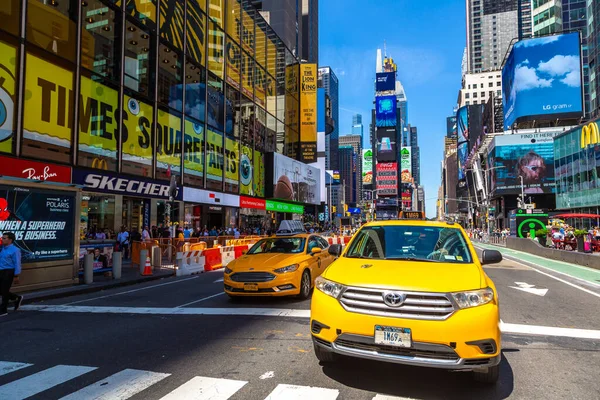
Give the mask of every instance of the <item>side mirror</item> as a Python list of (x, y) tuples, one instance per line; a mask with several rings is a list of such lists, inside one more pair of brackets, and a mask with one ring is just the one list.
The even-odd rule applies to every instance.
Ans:
[(329, 251), (328, 249), (329, 254), (339, 257), (340, 256), (342, 252), (342, 248), (341, 245), (337, 244), (334, 244), (329, 246)]
[(499, 251), (495, 250), (483, 250), (481, 259), (481, 263), (482, 265), (498, 263), (502, 261), (502, 255)]
[(322, 252), (322, 249), (318, 247), (315, 247), (311, 249), (311, 254), (318, 254)]

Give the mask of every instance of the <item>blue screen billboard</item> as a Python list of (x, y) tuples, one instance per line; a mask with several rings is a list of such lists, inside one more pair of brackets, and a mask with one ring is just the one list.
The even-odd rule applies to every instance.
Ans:
[(396, 112), (396, 96), (377, 96), (376, 99), (376, 127), (395, 127), (397, 123)]
[(466, 173), (465, 169), (468, 156), (469, 152), (469, 142), (464, 142), (458, 145), (457, 149), (458, 169), (458, 181), (466, 179)]
[(583, 111), (582, 100), (581, 61), (579, 32), (523, 40), (515, 43), (502, 71), (503, 106), (504, 112), (504, 129), (508, 130), (516, 122), (536, 119), (575, 118), (581, 116)]
[(395, 90), (395, 72), (385, 72), (381, 73), (376, 73), (376, 91), (378, 92)]
[(463, 107), (459, 108), (457, 112), (457, 116), (456, 120), (458, 133), (458, 143), (468, 141), (469, 137), (468, 124), (468, 105)]

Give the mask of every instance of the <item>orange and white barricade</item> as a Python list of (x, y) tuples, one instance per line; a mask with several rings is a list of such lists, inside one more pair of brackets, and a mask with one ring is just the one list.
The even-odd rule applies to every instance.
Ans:
[(177, 267), (176, 276), (183, 276), (200, 273), (204, 272), (205, 268), (205, 258), (200, 250), (194, 250), (196, 251), (178, 252), (177, 255)]
[(205, 262), (204, 271), (212, 271), (223, 267), (222, 263), (222, 259), (221, 248), (210, 248), (212, 249), (207, 249), (202, 252), (202, 254), (205, 258)]
[(220, 248), (221, 252), (221, 263), (223, 267), (226, 267), (229, 263), (235, 259), (235, 251), (233, 246), (226, 246)]

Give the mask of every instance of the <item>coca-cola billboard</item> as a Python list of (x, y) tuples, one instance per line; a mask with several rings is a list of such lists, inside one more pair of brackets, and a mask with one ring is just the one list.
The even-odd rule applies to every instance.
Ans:
[(391, 162), (389, 163), (377, 163), (376, 168), (376, 179), (377, 191), (379, 196), (396, 196), (398, 193), (397, 162)]
[(50, 163), (40, 162), (8, 157), (0, 156), (0, 175), (15, 177), (37, 181), (47, 181), (71, 184), (71, 168)]

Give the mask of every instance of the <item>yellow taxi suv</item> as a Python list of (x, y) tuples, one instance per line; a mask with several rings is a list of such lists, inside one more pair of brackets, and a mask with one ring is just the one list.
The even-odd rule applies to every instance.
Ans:
[(329, 245), (327, 241), (318, 235), (302, 233), (303, 234), (283, 234), (263, 239), (257, 242), (247, 253), (230, 263), (224, 270), (224, 292), (234, 298), (244, 296), (297, 296), (303, 299), (308, 298), (314, 285), (315, 280), (336, 257), (328, 252)]
[(471, 243), (460, 226), (454, 223), (407, 220), (398, 220), (365, 224), (351, 240), (342, 255), (340, 245), (330, 245), (329, 252), (338, 257), (316, 281), (311, 307), (310, 327), (316, 356), (322, 362), (333, 362), (340, 355), (415, 366), (472, 371), (477, 380), (492, 383), (498, 380), (501, 343), (498, 297), (494, 284), (484, 271), (481, 264), (499, 263), (503, 259), (499, 252), (485, 249), (480, 262)]

